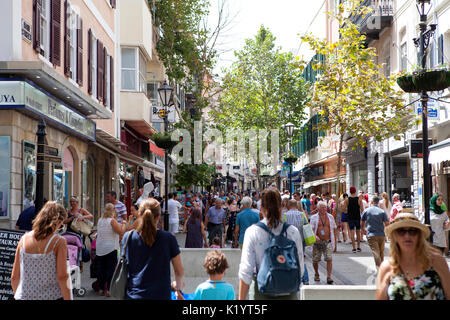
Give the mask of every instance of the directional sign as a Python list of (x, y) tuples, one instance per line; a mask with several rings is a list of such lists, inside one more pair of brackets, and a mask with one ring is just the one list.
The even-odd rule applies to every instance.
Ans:
[(151, 122), (156, 123), (163, 123), (164, 121), (164, 116), (166, 115), (166, 111), (168, 114), (168, 122), (170, 123), (174, 123), (175, 121), (175, 115), (176, 111), (174, 106), (167, 108), (167, 111), (162, 106), (154, 105), (152, 106), (151, 121)]
[(46, 145), (44, 148), (44, 154), (58, 157), (59, 153), (59, 150), (57, 148), (51, 147)]

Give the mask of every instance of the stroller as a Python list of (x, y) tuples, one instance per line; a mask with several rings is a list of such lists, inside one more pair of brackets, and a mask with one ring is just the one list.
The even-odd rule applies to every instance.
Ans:
[(86, 293), (86, 289), (81, 286), (81, 274), (80, 267), (82, 259), (82, 251), (83, 249), (82, 238), (79, 234), (68, 231), (65, 232), (60, 235), (65, 238), (67, 242), (68, 252), (68, 257), (70, 268), (70, 276), (72, 284), (74, 294), (79, 297), (83, 297)]

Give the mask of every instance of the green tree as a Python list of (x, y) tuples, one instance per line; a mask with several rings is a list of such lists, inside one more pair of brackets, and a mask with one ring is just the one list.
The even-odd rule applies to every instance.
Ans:
[(405, 133), (417, 120), (414, 115), (413, 108), (405, 106), (403, 92), (395, 89), (395, 82), (393, 78), (386, 78), (381, 70), (382, 66), (375, 64), (376, 50), (372, 47), (365, 47), (366, 36), (359, 33), (357, 26), (350, 21), (349, 16), (361, 14), (366, 15), (371, 11), (368, 7), (360, 6), (361, 0), (352, 0), (347, 3), (348, 7), (344, 8), (343, 4), (339, 5), (337, 13), (331, 15), (340, 23), (339, 40), (333, 43), (310, 35), (303, 36), (302, 40), (310, 45), (311, 49), (315, 52), (326, 56), (325, 61), (313, 63), (313, 68), (318, 70), (319, 75), (313, 86), (312, 96), (308, 106), (320, 115), (322, 120), (318, 125), (318, 129), (337, 133), (340, 138), (339, 145), (337, 171), (337, 185), (339, 185), (339, 178), (342, 148), (345, 134), (355, 139), (357, 144), (365, 146), (370, 139), (374, 139), (379, 142), (393, 136), (398, 139), (400, 134)]
[[(247, 39), (243, 48), (234, 54), (237, 60), (225, 71), (219, 105), (211, 109), (210, 115), (220, 130), (224, 131), (228, 129), (257, 130), (264, 129), (268, 130), (277, 129), (290, 122), (299, 128), (304, 116), (304, 108), (307, 98), (307, 87), (301, 75), (302, 64), (289, 53), (282, 52), (280, 47), (275, 46), (275, 38), (268, 28), (261, 26), (254, 39)], [(252, 160), (256, 163), (257, 174), (259, 183), (261, 186), (259, 151), (257, 158)], [(280, 129), (280, 142), (283, 146), (287, 141), (286, 133)]]

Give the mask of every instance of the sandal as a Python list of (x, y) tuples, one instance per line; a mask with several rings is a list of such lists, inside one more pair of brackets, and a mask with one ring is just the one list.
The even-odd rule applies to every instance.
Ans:
[(320, 276), (315, 276), (314, 279), (315, 282), (320, 282)]
[(356, 253), (356, 249), (352, 249), (352, 252), (355, 253)]
[(334, 281), (330, 278), (327, 279), (327, 284), (331, 284), (330, 285), (334, 283)]
[(356, 249), (358, 250), (356, 251), (361, 252), (361, 249), (359, 248)]

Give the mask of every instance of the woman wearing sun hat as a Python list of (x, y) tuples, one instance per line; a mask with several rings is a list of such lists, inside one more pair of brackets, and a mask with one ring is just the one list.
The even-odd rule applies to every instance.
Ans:
[(440, 250), (443, 254), (447, 245), (445, 230), (448, 228), (448, 212), (446, 207), (443, 201), (443, 197), (439, 194), (435, 194), (430, 200), (430, 223), (433, 233), (433, 246)]
[(376, 291), (376, 300), (444, 300), (450, 298), (450, 275), (449, 268), (445, 260), (440, 253), (429, 244), (427, 240), (430, 234), (428, 226), (422, 224), (414, 214), (408, 213), (400, 213), (395, 218), (391, 224), (386, 228), (386, 232), (390, 239), (390, 260), (384, 260), (380, 267), (377, 278)]

